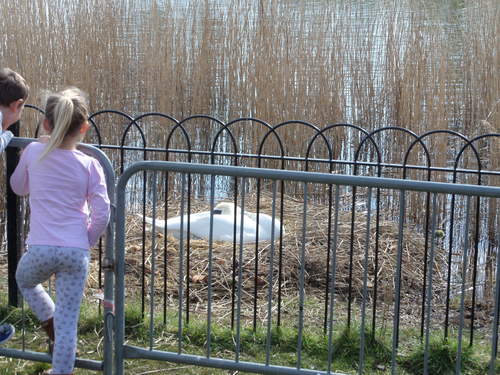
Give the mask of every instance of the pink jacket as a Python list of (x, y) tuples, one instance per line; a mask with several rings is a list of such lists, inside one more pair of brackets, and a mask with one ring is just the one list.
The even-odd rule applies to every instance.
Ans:
[(85, 249), (94, 246), (105, 229), (109, 220), (110, 206), (103, 170), (97, 160), (79, 151), (55, 149), (39, 161), (39, 157), (46, 145), (36, 142), (28, 145), (22, 154), (19, 163), (11, 177), (10, 182), (13, 190), (17, 195), (29, 195), (31, 215), (30, 220), (30, 230), (26, 245), (45, 245), (84, 248)]

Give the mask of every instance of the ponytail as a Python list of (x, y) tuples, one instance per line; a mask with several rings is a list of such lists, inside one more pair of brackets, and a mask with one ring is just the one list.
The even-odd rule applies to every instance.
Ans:
[(50, 139), (40, 157), (39, 161), (52, 151), (60, 146), (66, 136), (73, 133), (79, 129), (83, 122), (87, 121), (88, 113), (86, 99), (84, 94), (81, 90), (74, 88), (70, 88), (59, 93), (53, 94), (48, 97), (45, 109), (45, 116), (48, 121), (49, 125), (52, 130)]

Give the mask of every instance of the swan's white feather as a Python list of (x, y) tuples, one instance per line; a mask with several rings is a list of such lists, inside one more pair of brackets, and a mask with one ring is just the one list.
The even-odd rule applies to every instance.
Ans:
[[(215, 206), (214, 210), (220, 210), (221, 214), (212, 214), (213, 226), (212, 237), (214, 241), (228, 241), (232, 242), (234, 238), (235, 222), (235, 217), (234, 213), (236, 209), (236, 241), (239, 242), (242, 233), (244, 243), (255, 242), (257, 237), (257, 214), (244, 211), (243, 220), (243, 225), (241, 225), (241, 209), (232, 203), (222, 202)], [(195, 213), (190, 215), (190, 232), (191, 236), (201, 238), (208, 240), (210, 235), (210, 210), (205, 212)], [(272, 216), (259, 212), (259, 220), (258, 241), (270, 241), (273, 234), (274, 240), (278, 239), (280, 234), (280, 222), (276, 217), (274, 220), (274, 233), (272, 233), (272, 225), (273, 221)], [(166, 221), (167, 234), (180, 238), (181, 230), (187, 236), (187, 229), (188, 215), (172, 217)], [(165, 221), (160, 219), (155, 219), (155, 226), (163, 231), (165, 227)], [(153, 219), (149, 217), (145, 217), (146, 223), (153, 225)]]

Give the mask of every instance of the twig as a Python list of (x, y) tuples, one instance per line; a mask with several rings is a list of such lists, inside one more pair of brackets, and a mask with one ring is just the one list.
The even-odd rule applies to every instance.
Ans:
[(496, 112), (496, 108), (499, 103), (500, 103), (500, 99), (498, 99), (493, 106), (492, 110), (490, 112), (486, 118), (485, 121), (488, 121), (491, 116)]
[(151, 370), (139, 373), (136, 375), (143, 375), (157, 373), (165, 371), (166, 372), (172, 372), (170, 371), (185, 369), (190, 368), (190, 366), (180, 366), (182, 367), (165, 368), (161, 369)]

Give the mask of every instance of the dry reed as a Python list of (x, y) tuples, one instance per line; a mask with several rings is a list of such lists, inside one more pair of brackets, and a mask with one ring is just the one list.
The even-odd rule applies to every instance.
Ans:
[[(152, 111), (164, 113), (179, 119), (202, 113), (227, 121), (242, 117), (255, 117), (274, 125), (291, 120), (305, 121), (321, 128), (333, 123), (351, 122), (369, 131), (386, 126), (401, 126), (419, 135), (437, 129), (459, 131), (468, 136), (500, 131), (500, 69), (499, 52), (500, 5), (494, 0), (467, 2), (460, 7), (453, 1), (436, 3), (427, 1), (324, 2), (245, 1), (241, 0), (205, 1), (71, 0), (27, 0), (3, 5), (0, 11), (0, 66), (8, 66), (22, 73), (33, 88), (32, 104), (40, 104), (37, 94), (42, 89), (56, 89), (68, 85), (77, 85), (90, 94), (92, 111), (115, 109), (134, 115)], [(166, 120), (147, 118), (138, 123), (144, 130), (146, 139), (143, 143), (137, 130), (131, 129), (124, 144), (165, 148), (167, 136), (173, 124)], [(456, 137), (442, 132), (426, 139), (434, 166), (447, 166), (464, 143)], [(290, 156), (303, 156), (315, 131), (300, 124), (280, 128), (277, 132)], [(332, 158), (352, 161), (356, 147), (363, 135), (355, 131), (335, 129), (324, 133), (334, 146)], [(233, 127), (240, 152), (256, 153), (266, 128), (249, 120)], [(395, 130), (382, 136), (382, 161), (400, 164), (412, 139)], [(194, 149), (208, 150), (219, 124), (206, 120), (194, 120), (185, 124)], [(97, 124), (104, 144), (120, 144), (127, 119), (111, 116), (100, 116)], [(423, 152), (418, 145), (409, 156), (408, 164), (426, 164)], [(36, 121), (27, 113), (20, 134), (32, 136)], [(328, 158), (327, 149), (317, 142), (310, 156)], [(476, 168), (477, 164), (468, 149), (460, 166)], [(273, 136), (262, 151), (269, 154), (279, 153)], [(360, 159), (375, 161), (374, 150), (365, 145)], [(178, 148), (188, 148), (179, 131), (170, 146)], [(492, 153), (483, 153), (489, 168), (499, 170)], [(491, 152), (498, 153), (498, 137), (485, 141)], [(436, 172), (431, 179), (447, 181), (447, 173)], [(95, 134), (91, 133), (88, 142), (97, 142)], [(222, 144), (234, 151), (226, 139)], [(417, 172), (411, 172), (409, 177), (418, 178)], [(297, 169), (297, 165), (289, 163), (288, 168)], [(21, 42), (18, 35), (28, 35)]]
[[(227, 0), (222, 2), (210, 1), (171, 1), (37, 0), (5, 4), (2, 8), (0, 65), (12, 67), (25, 75), (36, 93), (40, 89), (54, 89), (72, 83), (89, 92), (93, 110), (110, 108), (132, 113), (159, 111), (181, 118), (198, 113), (210, 114), (226, 119), (253, 115), (274, 124), (284, 120), (299, 119), (323, 126), (331, 122), (349, 121), (370, 129), (386, 125), (402, 125), (418, 133), (433, 129), (458, 128), (470, 135), (475, 132), (479, 120), (485, 120), (499, 98), (498, 51), (499, 6), (495, 0), (466, 3), (463, 9), (453, 9), (450, 1), (441, 6), (411, 1), (396, 2), (384, 1), (363, 5), (353, 2), (337, 3)], [(498, 130), (499, 112), (495, 111), (488, 120)]]

